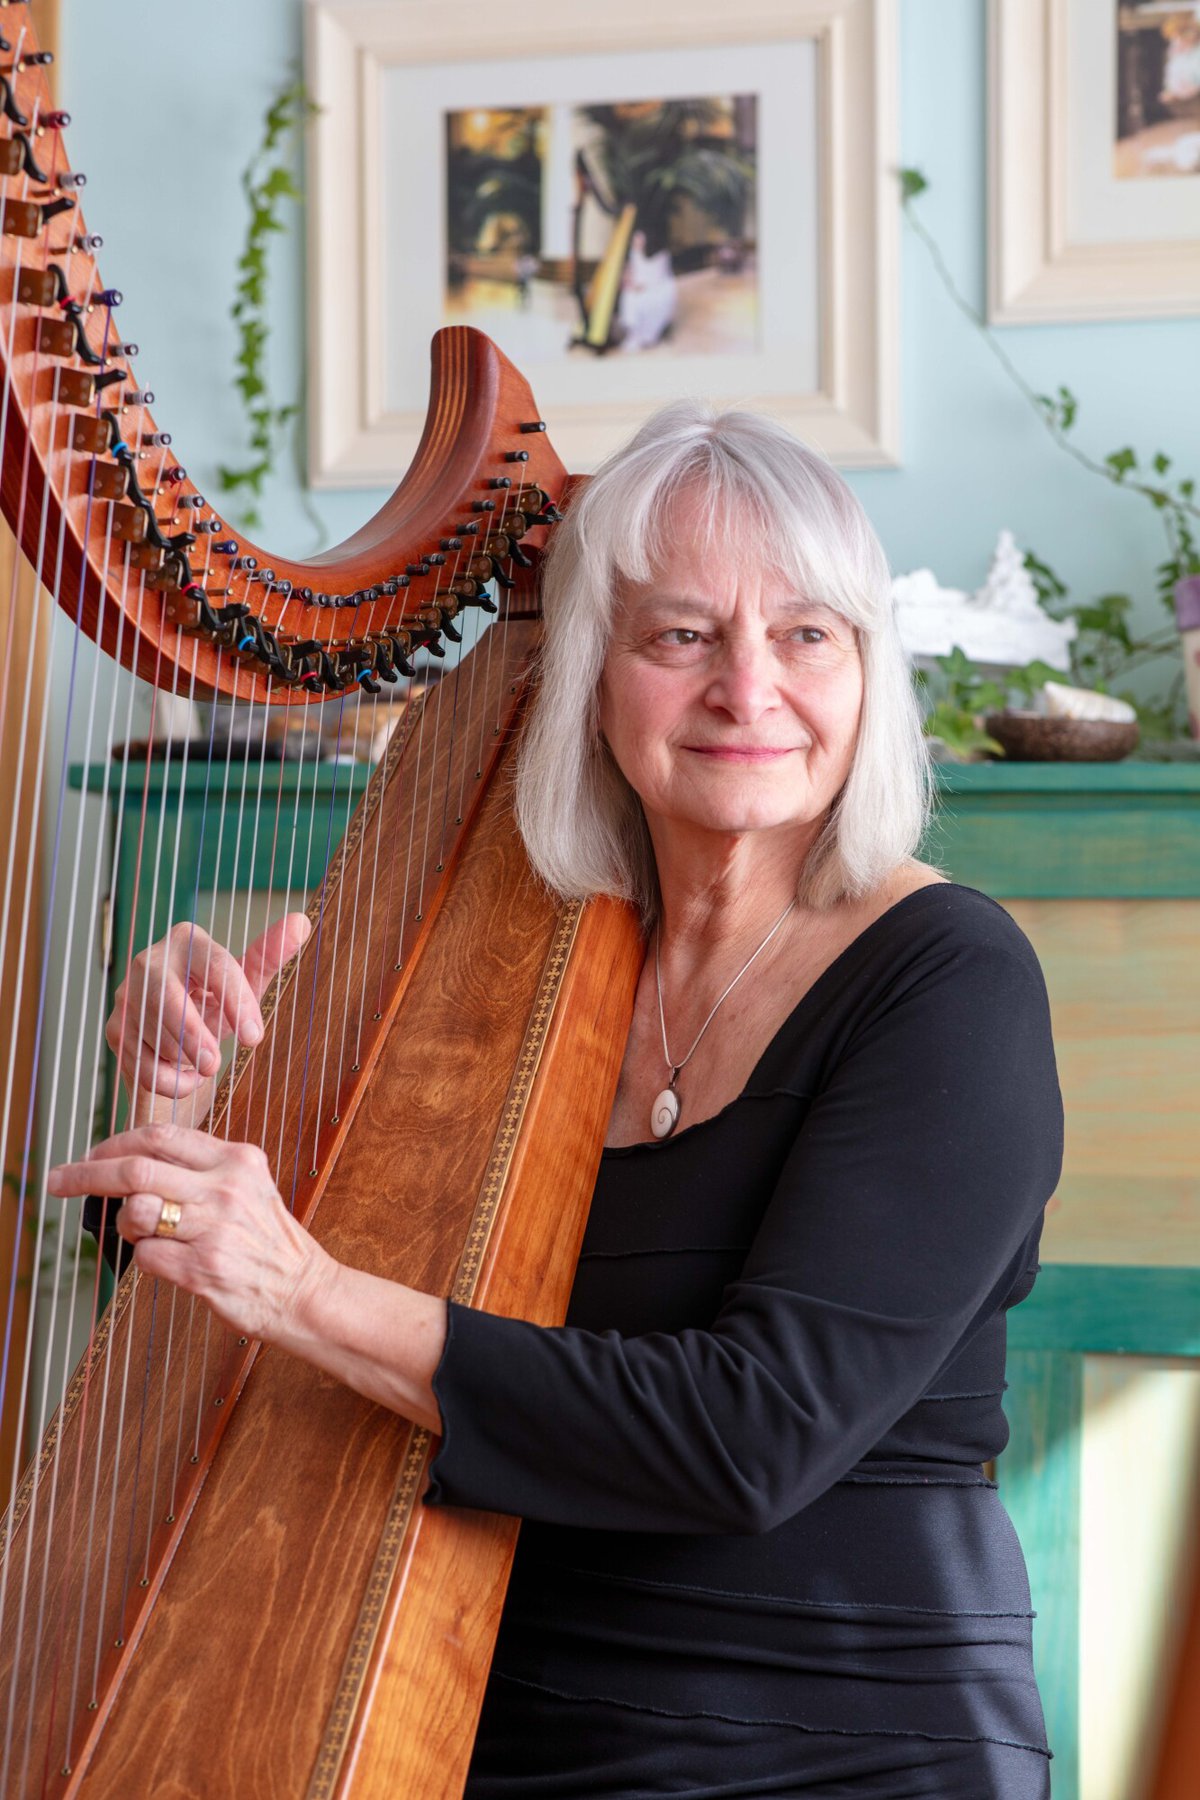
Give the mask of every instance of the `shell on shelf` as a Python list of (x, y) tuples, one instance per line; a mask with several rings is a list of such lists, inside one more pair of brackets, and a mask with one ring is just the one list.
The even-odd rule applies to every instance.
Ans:
[(1138, 717), (1133, 706), (1117, 698), (1094, 691), (1079, 689), (1048, 681), (1041, 688), (1044, 716), (1052, 718), (1066, 718), (1080, 720), (1100, 720), (1118, 723), (1130, 723)]

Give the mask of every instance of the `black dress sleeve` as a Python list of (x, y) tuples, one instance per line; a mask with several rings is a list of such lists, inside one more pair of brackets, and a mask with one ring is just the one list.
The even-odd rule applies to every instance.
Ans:
[(81, 1225), (96, 1241), (105, 1262), (114, 1276), (119, 1278), (132, 1261), (134, 1246), (118, 1234), (116, 1218), (121, 1202), (117, 1198), (89, 1195), (85, 1199), (81, 1215)]
[(444, 1433), (426, 1499), (499, 1511), (558, 1524), (638, 1531), (741, 1533), (771, 1530), (844, 1476), (916, 1402), (965, 1337), (1004, 1303), (1061, 1169), (1062, 1115), (1044, 982), (1032, 948), (1007, 918), (1003, 927), (973, 937), (954, 932), (910, 961), (869, 1010), (810, 1108), (738, 1278), (729, 1285), (710, 1329), (631, 1336), (566, 1327), (551, 1329), (450, 1305), (448, 1343), (434, 1382)]

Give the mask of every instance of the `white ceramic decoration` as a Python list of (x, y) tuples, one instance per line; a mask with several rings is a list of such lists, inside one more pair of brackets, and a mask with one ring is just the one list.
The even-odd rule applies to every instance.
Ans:
[(1133, 722), (1137, 716), (1135, 707), (1114, 697), (1090, 690), (1083, 690), (1048, 681), (1041, 688), (1045, 716), (1052, 717), (1119, 722)]
[(975, 593), (941, 587), (931, 569), (921, 569), (894, 579), (892, 586), (901, 638), (910, 655), (919, 660), (948, 654), (958, 645), (974, 663), (1018, 667), (1037, 659), (1065, 672), (1070, 666), (1068, 646), (1078, 633), (1074, 619), (1054, 620), (1041, 607), (1033, 581), (1011, 531), (1001, 530), (986, 581)]

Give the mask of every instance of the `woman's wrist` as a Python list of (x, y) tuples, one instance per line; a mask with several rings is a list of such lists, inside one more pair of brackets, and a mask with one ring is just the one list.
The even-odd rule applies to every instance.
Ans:
[(355, 1390), (437, 1433), (442, 1427), (431, 1384), (445, 1345), (446, 1307), (443, 1300), (339, 1263), (313, 1242), (313, 1255), (298, 1283), (278, 1332), (271, 1333), (271, 1341), (282, 1349), (324, 1370)]

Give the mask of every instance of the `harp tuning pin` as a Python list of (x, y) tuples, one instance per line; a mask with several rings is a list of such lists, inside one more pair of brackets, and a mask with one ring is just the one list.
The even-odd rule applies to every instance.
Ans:
[(487, 485), (490, 489), (501, 489), (506, 490), (512, 487), (511, 477), (495, 477), (488, 480)]
[[(52, 52), (43, 50), (22, 54), (18, 66), (20, 68), (36, 66), (51, 66), (55, 60)], [(6, 43), (3, 48), (8, 49), (9, 47)]]
[(545, 421), (539, 420), (534, 421), (521, 423), (519, 427), (520, 432), (524, 434), (535, 433), (543, 433), (547, 430)]
[(424, 560), (429, 566), (441, 566), (445, 564), (447, 558), (442, 552), (429, 554)]
[(314, 594), (312, 588), (307, 586), (297, 590), (293, 590), (301, 601), (307, 604), (313, 603), (314, 599)]
[(19, 110), (8, 76), (11, 71), (0, 71), (0, 110), (19, 128), (28, 127), (29, 119)]
[(171, 434), (167, 432), (153, 432), (142, 437), (142, 444), (155, 447), (170, 447), (172, 440)]
[(87, 184), (87, 176), (83, 172), (65, 170), (59, 172), (55, 178), (57, 186), (65, 190), (75, 190), (84, 188)]
[(256, 570), (258, 566), (256, 558), (252, 556), (238, 556), (233, 566), (238, 569), (252, 571)]
[(506, 451), (504, 460), (508, 462), (519, 463), (529, 461), (529, 452), (525, 450)]
[(114, 447), (109, 421), (87, 414), (80, 413), (74, 415), (71, 422), (71, 445), (73, 449), (102, 455)]
[(123, 302), (123, 292), (114, 288), (108, 288), (99, 291), (95, 298), (96, 303), (109, 308), (118, 308)]
[(16, 299), (22, 303), (49, 307), (68, 298), (63, 270), (55, 263), (44, 269), (25, 268), (20, 271), (17, 278)]
[(49, 221), (61, 213), (74, 209), (76, 201), (68, 196), (64, 195), (55, 200), (43, 203), (17, 200), (7, 202), (3, 214), (3, 231), (9, 235), (27, 238), (34, 238), (39, 236)]
[(65, 129), (71, 125), (71, 116), (68, 112), (61, 110), (53, 110), (45, 113), (42, 117), (42, 124), (46, 129), (55, 130)]
[(117, 356), (129, 359), (135, 358), (139, 353), (140, 346), (134, 342), (127, 342), (114, 345), (109, 348), (109, 356)]
[(90, 254), (103, 248), (104, 238), (97, 234), (78, 233), (74, 240), (74, 248), (79, 251)]
[[(200, 510), (205, 508), (207, 503), (204, 497), (198, 494), (181, 496), (178, 504), (181, 509), (191, 509)], [(173, 476), (177, 472), (172, 471)]]
[(443, 551), (456, 551), (461, 550), (463, 546), (461, 537), (454, 536), (447, 538), (440, 539), (440, 546)]
[(213, 553), (230, 556), (236, 556), (239, 548), (238, 541), (231, 539), (227, 539), (213, 545)]
[(474, 512), (481, 513), (488, 513), (496, 511), (496, 502), (488, 500), (476, 500), (471, 503), (471, 507)]
[(410, 577), (425, 575), (429, 573), (429, 564), (425, 561), (418, 563), (411, 563), (407, 565), (405, 573)]
[(34, 160), (30, 139), (24, 132), (17, 131), (11, 137), (0, 139), (0, 174), (8, 176), (23, 172), (36, 182), (45, 183), (49, 178)]

